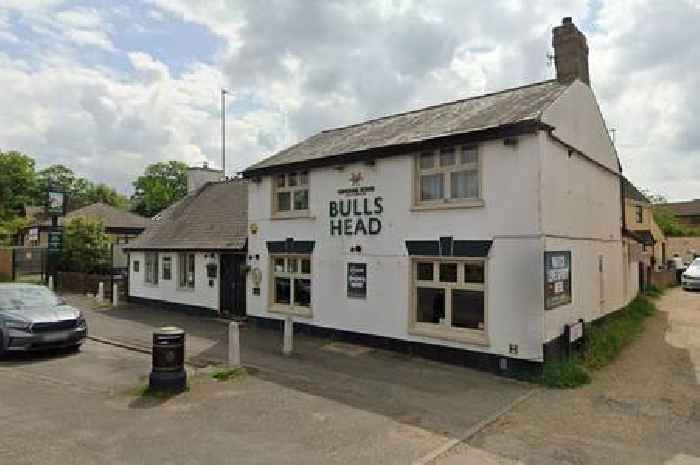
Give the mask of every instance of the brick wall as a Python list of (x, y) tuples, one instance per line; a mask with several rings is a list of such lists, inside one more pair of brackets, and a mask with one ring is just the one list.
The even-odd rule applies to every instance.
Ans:
[(671, 259), (676, 254), (683, 258), (684, 262), (689, 262), (693, 257), (692, 253), (700, 254), (700, 237), (667, 237), (666, 253), (667, 259)]

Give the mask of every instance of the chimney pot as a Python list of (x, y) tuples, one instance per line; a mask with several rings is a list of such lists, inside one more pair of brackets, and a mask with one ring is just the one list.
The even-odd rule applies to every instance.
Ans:
[(564, 25), (568, 24), (572, 24), (572, 17), (564, 17), (562, 20), (562, 24)]

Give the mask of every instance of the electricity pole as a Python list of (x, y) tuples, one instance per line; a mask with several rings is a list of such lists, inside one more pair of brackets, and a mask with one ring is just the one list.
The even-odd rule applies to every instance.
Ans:
[(221, 143), (222, 151), (222, 159), (221, 161), (223, 177), (226, 178), (226, 152), (225, 141), (226, 143), (225, 134), (225, 121), (226, 115), (225, 100), (225, 96), (228, 92), (227, 90), (222, 88), (221, 91), (221, 135), (222, 139)]

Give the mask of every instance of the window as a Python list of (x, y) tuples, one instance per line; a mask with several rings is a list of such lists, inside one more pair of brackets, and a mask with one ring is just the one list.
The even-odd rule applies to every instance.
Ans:
[(145, 253), (145, 282), (150, 284), (157, 285), (158, 283), (158, 253)]
[(308, 172), (292, 172), (292, 173), (276, 175), (274, 179), (274, 213), (281, 216), (294, 216), (294, 214), (308, 213), (309, 205), (309, 197), (308, 176)]
[(178, 286), (182, 289), (193, 289), (195, 286), (195, 253), (180, 253), (178, 256), (178, 271), (179, 275)]
[(171, 280), (172, 278), (172, 259), (170, 256), (166, 256), (162, 258), (162, 279), (165, 280)]
[(641, 206), (636, 206), (635, 208), (635, 212), (636, 222), (639, 223), (643, 223), (643, 207)]
[(422, 258), (413, 260), (413, 282), (414, 300), (413, 304), (415, 309), (413, 331), (429, 336), (473, 340), (475, 335), (480, 340), (484, 339), (486, 321), (485, 302), (485, 260), (470, 258), (466, 259), (454, 258), (445, 259)]
[(417, 181), (418, 191), (416, 195), (416, 204), (423, 205), (466, 202), (480, 199), (480, 171), (478, 151), (475, 146), (460, 146), (422, 152), (417, 156)]
[(139, 261), (137, 260), (136, 259), (133, 263), (133, 271), (135, 272), (139, 272)]
[(272, 266), (272, 291), (271, 293), (273, 306), (281, 311), (309, 315), (311, 307), (311, 260), (309, 256), (300, 256), (272, 256), (271, 260)]

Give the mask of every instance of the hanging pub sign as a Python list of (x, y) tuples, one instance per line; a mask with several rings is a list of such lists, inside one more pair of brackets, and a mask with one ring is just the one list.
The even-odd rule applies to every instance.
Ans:
[(357, 186), (363, 179), (361, 173), (353, 173), (350, 178), (353, 187), (340, 189), (337, 192), (339, 198), (329, 201), (330, 236), (375, 235), (381, 233), (382, 225), (380, 216), (383, 212), (383, 197), (375, 195), (375, 186)]
[(351, 298), (366, 298), (367, 292), (367, 267), (366, 263), (347, 263), (347, 296)]
[(544, 288), (545, 300), (545, 309), (552, 309), (556, 307), (570, 303), (572, 301), (571, 284), (571, 251), (548, 251), (544, 253), (544, 268), (545, 284)]
[(55, 217), (64, 216), (65, 212), (65, 193), (60, 191), (53, 190), (49, 190), (48, 195), (48, 203), (47, 210), (48, 216)]

